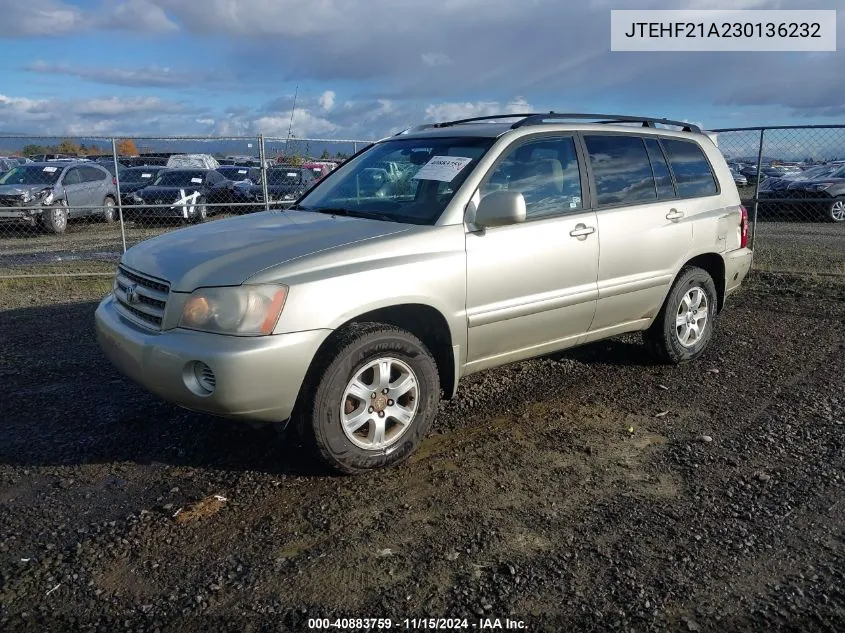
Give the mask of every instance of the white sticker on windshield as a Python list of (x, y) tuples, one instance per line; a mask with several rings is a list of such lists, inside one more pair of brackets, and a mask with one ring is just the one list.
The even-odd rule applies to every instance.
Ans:
[(237, 174), (246, 174), (247, 172), (247, 170), (238, 170)]
[(43, 170), (43, 172), (52, 173), (56, 172), (58, 168), (54, 167), (44, 167)]
[(451, 182), (473, 159), (465, 157), (435, 156), (419, 170), (416, 173), (412, 178), (419, 180), (429, 180), (447, 182)]
[(288, 172), (287, 171), (286, 176), (289, 177), (293, 178), (298, 176), (299, 175), (295, 172)]
[(152, 174), (150, 173), (142, 173), (141, 176), (143, 178), (151, 178), (152, 176)]
[(196, 184), (202, 184), (203, 181), (202, 178), (191, 178), (191, 183)]

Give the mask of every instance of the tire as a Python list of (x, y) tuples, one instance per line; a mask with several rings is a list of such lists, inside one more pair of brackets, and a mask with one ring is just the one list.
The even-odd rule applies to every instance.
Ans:
[[(660, 361), (671, 364), (677, 364), (690, 361), (700, 356), (705, 350), (712, 337), (718, 306), (716, 289), (712, 278), (705, 270), (695, 267), (685, 267), (679, 274), (654, 322), (649, 329), (644, 332), (644, 342), (649, 349)], [(699, 301), (697, 310), (687, 309), (694, 306)]]
[(826, 221), (838, 223), (845, 222), (845, 196), (840, 196), (833, 200), (827, 208), (825, 219)]
[[(440, 382), (436, 364), (430, 352), (417, 337), (397, 327), (379, 323), (363, 323), (353, 325), (338, 333), (323, 362), (312, 368), (300, 398), (301, 410), (295, 416), (303, 441), (325, 465), (338, 472), (350, 475), (395, 465), (408, 458), (427, 434), (435, 417), (440, 397)], [(394, 392), (383, 393), (380, 375), (384, 366), (389, 366), (387, 384)], [(358, 379), (361, 388), (352, 387), (353, 379)], [(408, 422), (403, 425), (395, 415), (403, 416)], [(362, 394), (358, 399), (352, 392)]]
[(205, 222), (208, 216), (206, 201), (204, 198), (199, 198), (195, 207), (195, 213), (194, 217), (189, 220), (193, 223), (197, 224)]
[(53, 205), (45, 208), (41, 211), (42, 224), (47, 231), (54, 234), (64, 234), (67, 228), (68, 218), (67, 204), (63, 200)]
[(107, 223), (114, 223), (117, 218), (115, 211), (115, 200), (108, 195), (103, 201), (103, 205), (104, 221)]

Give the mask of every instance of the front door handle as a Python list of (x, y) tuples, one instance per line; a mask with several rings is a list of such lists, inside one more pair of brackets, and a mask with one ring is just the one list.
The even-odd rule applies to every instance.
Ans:
[(666, 216), (665, 216), (667, 220), (676, 221), (684, 217), (684, 213), (676, 209), (672, 208)]
[(570, 236), (575, 237), (581, 241), (585, 240), (587, 236), (595, 232), (595, 227), (589, 227), (582, 223), (578, 223), (572, 231), (569, 232)]

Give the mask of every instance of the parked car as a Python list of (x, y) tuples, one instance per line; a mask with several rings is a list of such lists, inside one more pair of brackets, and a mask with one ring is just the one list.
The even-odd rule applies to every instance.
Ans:
[[(312, 170), (304, 167), (283, 167), (275, 166), (266, 170), (267, 178), (267, 191), (271, 208), (279, 209), (289, 206), (298, 198), (317, 182), (318, 178)], [(256, 184), (238, 183), (234, 188), (235, 202), (245, 203), (253, 203), (257, 206), (264, 204), (264, 191), (260, 176)]]
[(734, 182), (737, 186), (748, 186), (748, 181), (747, 177), (740, 172), (732, 168), (731, 169), (731, 174), (733, 178)]
[[(122, 372), (159, 396), (189, 409), (260, 422), (290, 422), (317, 457), (341, 472), (354, 473), (395, 464), (410, 456), (432, 426), (442, 391), (451, 398), (461, 378), (485, 369), (625, 333), (641, 331), (649, 348), (665, 363), (680, 363), (699, 358), (711, 342), (718, 313), (749, 272), (748, 220), (725, 160), (710, 138), (692, 124), (677, 122), (686, 131), (628, 125), (608, 116), (605, 123), (577, 123), (545, 114), (524, 116), (515, 122), (446, 122), (383, 139), (326, 177), (285, 212), (252, 214), (167, 233), (132, 246), (121, 258), (113, 290), (98, 306), (94, 320), (101, 349)], [(414, 173), (412, 190), (390, 181), (366, 196), (358, 192), (361, 174), (386, 160), (400, 162)]]
[(0, 175), (12, 170), (13, 168), (18, 166), (19, 163), (14, 159), (9, 157), (0, 157)]
[(160, 172), (165, 168), (161, 166), (142, 166), (138, 167), (131, 167), (121, 171), (119, 181), (121, 200), (124, 205), (132, 204), (130, 199), (132, 194), (143, 188), (152, 184)]
[[(792, 171), (783, 167), (777, 167), (765, 166), (760, 169), (760, 178), (761, 182), (768, 178), (780, 178), (786, 175)], [(746, 177), (748, 185), (756, 187), (758, 175), (757, 165), (752, 167), (748, 167), (741, 172), (742, 175)]]
[(169, 156), (165, 167), (172, 168), (184, 168), (215, 169), (219, 166), (218, 161), (212, 156), (208, 154), (177, 154)]
[(214, 213), (220, 207), (209, 207), (208, 204), (231, 204), (231, 182), (216, 170), (208, 169), (162, 169), (152, 183), (128, 195), (126, 199), (128, 206), (124, 210), (124, 217), (132, 219), (148, 218), (165, 219), (179, 219), (186, 223), (197, 223), (205, 221), (209, 214)]
[(53, 233), (64, 233), (69, 219), (85, 217), (101, 217), (108, 222), (116, 220), (115, 205), (117, 198), (115, 181), (111, 174), (96, 163), (75, 161), (53, 162), (36, 162), (17, 166), (0, 178), (0, 220), (10, 221), (24, 221), (34, 225), (38, 224)]
[(765, 214), (772, 214), (788, 212), (806, 219), (817, 219), (835, 223), (845, 222), (845, 167), (829, 169), (822, 168), (807, 174), (804, 178), (784, 179), (765, 191), (761, 192), (758, 210)]

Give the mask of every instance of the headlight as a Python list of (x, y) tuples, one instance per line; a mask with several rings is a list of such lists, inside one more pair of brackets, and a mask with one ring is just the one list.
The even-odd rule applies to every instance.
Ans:
[(273, 285), (247, 285), (235, 287), (203, 288), (194, 291), (184, 305), (179, 326), (185, 328), (224, 334), (247, 335), (270, 335), (274, 329), (285, 303), (288, 290), (287, 286)]
[(822, 183), (815, 183), (807, 186), (806, 189), (809, 191), (823, 191), (829, 188), (835, 184), (831, 182), (824, 182)]
[(52, 189), (47, 188), (40, 191), (38, 195), (40, 196), (40, 203), (47, 205), (52, 204), (54, 195)]
[(289, 194), (284, 194), (283, 199), (286, 200), (291, 200), (295, 199), (295, 198), (294, 194), (287, 193)]
[(133, 202), (139, 203), (144, 201), (143, 200), (136, 192), (131, 192), (133, 193), (129, 194), (129, 199)]
[(31, 192), (25, 192), (21, 195), (21, 199), (23, 203), (27, 203), (31, 201), (32, 197), (30, 193)]

